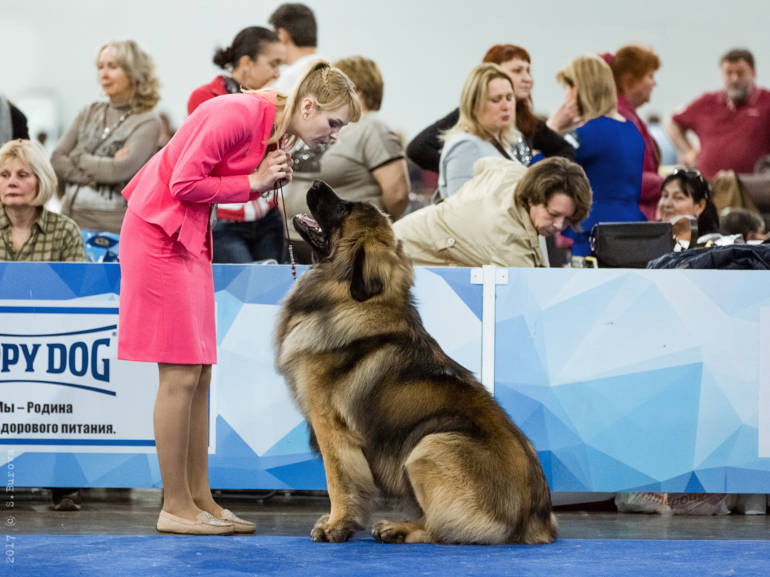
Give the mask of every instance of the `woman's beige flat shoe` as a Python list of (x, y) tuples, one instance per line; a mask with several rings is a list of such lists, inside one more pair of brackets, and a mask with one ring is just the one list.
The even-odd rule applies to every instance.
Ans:
[(222, 520), (232, 524), (236, 533), (253, 533), (256, 529), (256, 524), (252, 522), (244, 520), (236, 515), (228, 509), (223, 509), (221, 513), (220, 520)]
[(179, 534), (200, 535), (221, 535), (232, 534), (235, 530), (233, 523), (216, 518), (207, 512), (203, 511), (198, 514), (195, 520), (190, 520), (161, 511), (157, 523), (156, 528), (160, 532)]

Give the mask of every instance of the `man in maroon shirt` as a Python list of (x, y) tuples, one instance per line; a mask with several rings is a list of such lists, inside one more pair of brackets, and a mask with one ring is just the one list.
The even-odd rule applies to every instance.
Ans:
[[(754, 58), (750, 51), (743, 49), (733, 49), (726, 53), (720, 61), (724, 90), (706, 93), (672, 116), (666, 128), (669, 136), (679, 152), (681, 162), (690, 167), (697, 167), (706, 178), (711, 179), (719, 170), (732, 170), (738, 173), (752, 173), (757, 160), (770, 152), (770, 91), (755, 85), (756, 76)], [(700, 143), (700, 149), (694, 146), (687, 134), (688, 130), (694, 132)]]

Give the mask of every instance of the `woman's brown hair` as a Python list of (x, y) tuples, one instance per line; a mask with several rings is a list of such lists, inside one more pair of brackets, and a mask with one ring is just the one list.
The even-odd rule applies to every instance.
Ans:
[(609, 63), (612, 69), (614, 79), (619, 93), (623, 92), (628, 79), (637, 81), (646, 76), (649, 72), (658, 70), (661, 65), (660, 59), (653, 51), (638, 45), (628, 45), (620, 48), (614, 55)]

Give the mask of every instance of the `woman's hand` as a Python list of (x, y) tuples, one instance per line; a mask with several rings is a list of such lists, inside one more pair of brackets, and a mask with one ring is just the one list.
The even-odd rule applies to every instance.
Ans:
[(292, 160), (290, 154), (283, 150), (279, 149), (268, 153), (263, 159), (255, 171), (249, 175), (250, 189), (253, 192), (264, 192), (273, 189), (277, 183), (283, 184), (292, 180)]
[(547, 121), (547, 126), (559, 134), (564, 134), (581, 123), (578, 107), (576, 90), (573, 88), (566, 91), (565, 100)]
[(122, 160), (128, 157), (129, 156), (129, 152), (128, 148), (124, 147), (115, 152), (114, 157), (115, 160)]

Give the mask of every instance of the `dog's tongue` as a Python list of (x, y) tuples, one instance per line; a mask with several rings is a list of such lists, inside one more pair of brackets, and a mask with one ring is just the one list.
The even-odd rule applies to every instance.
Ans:
[(302, 222), (307, 228), (312, 230), (320, 234), (322, 231), (321, 227), (318, 224), (313, 218), (308, 215), (304, 214), (299, 214), (294, 217)]

